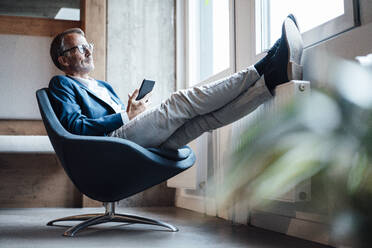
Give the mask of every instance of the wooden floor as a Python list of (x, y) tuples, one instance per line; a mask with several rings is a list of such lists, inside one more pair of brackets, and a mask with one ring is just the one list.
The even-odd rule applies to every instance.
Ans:
[(316, 248), (325, 246), (269, 231), (242, 225), (233, 225), (229, 222), (218, 218), (207, 216), (187, 210), (176, 208), (118, 208), (116, 212), (135, 214), (153, 218), (173, 224), (179, 228), (179, 232), (169, 232), (160, 227), (137, 224), (132, 225), (124, 224), (101, 224), (83, 231), (72, 238), (63, 237), (62, 233), (71, 223), (67, 223), (63, 226), (56, 226), (50, 227), (45, 225), (48, 221), (53, 219), (77, 214), (103, 212), (103, 208), (68, 209), (64, 208), (34, 208), (32, 209), (0, 209), (0, 247), (59, 247), (64, 248), (69, 247), (149, 247), (153, 248), (162, 247), (195, 247), (199, 248), (206, 247), (257, 247)]

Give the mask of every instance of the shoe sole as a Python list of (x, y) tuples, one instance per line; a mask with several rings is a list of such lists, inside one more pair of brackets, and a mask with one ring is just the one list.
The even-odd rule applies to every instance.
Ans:
[(288, 56), (287, 73), (289, 81), (294, 80), (302, 80), (303, 70), (301, 64), (301, 60), (303, 49), (303, 43), (301, 35), (297, 27), (294, 22), (290, 18), (286, 18), (285, 23), (284, 21), (283, 27), (285, 35), (285, 40), (287, 45), (288, 51)]

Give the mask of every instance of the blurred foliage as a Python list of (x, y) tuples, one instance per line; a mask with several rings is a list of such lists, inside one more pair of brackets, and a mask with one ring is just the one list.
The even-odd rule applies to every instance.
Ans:
[[(295, 98), (275, 113), (271, 113), (253, 122), (241, 135), (240, 144), (233, 153), (233, 163), (227, 174), (223, 188), (222, 201), (226, 203), (230, 202), (234, 199), (246, 199), (251, 206), (255, 206), (269, 203), (265, 199), (271, 199), (286, 193), (299, 183), (321, 172), (327, 174), (327, 192), (330, 198), (328, 204), (332, 210), (333, 223), (346, 227), (335, 229), (341, 235), (353, 236), (357, 230), (371, 231), (372, 217), (372, 77), (371, 70), (366, 69), (355, 63), (347, 62), (338, 62), (330, 71), (329, 81), (321, 88), (313, 89), (307, 97)], [(349, 221), (345, 221), (345, 214), (349, 216)], [(353, 223), (350, 219), (359, 220)]]

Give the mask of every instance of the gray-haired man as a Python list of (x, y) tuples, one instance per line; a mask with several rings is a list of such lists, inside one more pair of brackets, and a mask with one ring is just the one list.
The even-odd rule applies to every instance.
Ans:
[(94, 48), (87, 43), (83, 32), (79, 29), (68, 30), (55, 37), (51, 46), (51, 57), (56, 66), (64, 72), (66, 76), (56, 76), (51, 79), (49, 86), (53, 106), (59, 119), (64, 127), (72, 133), (84, 135), (106, 135), (128, 139), (145, 147), (158, 147), (170, 149), (175, 149), (181, 147), (205, 132), (228, 124), (241, 118), (249, 113), (272, 96), (276, 86), (294, 79), (300, 79), (300, 64), (303, 46), (302, 40), (294, 17), (290, 14), (283, 23), (282, 36), (268, 52), (266, 56), (253, 66), (218, 81), (201, 86), (175, 92), (158, 106), (147, 110), (147, 101), (151, 95), (147, 95), (137, 102), (138, 89), (129, 97), (127, 109), (123, 104), (109, 84), (89, 77), (89, 73), (94, 69), (92, 53)]

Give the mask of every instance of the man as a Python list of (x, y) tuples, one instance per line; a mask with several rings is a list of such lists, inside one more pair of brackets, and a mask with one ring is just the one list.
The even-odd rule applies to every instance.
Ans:
[(268, 52), (266, 56), (256, 64), (229, 77), (212, 83), (175, 92), (158, 106), (147, 110), (147, 103), (151, 94), (146, 95), (143, 99), (136, 101), (138, 90), (134, 91), (129, 97), (127, 109), (109, 84), (89, 77), (89, 73), (94, 69), (93, 56), (93, 45), (87, 43), (83, 32), (79, 29), (70, 29), (56, 36), (52, 42), (50, 51), (53, 63), (67, 75), (56, 76), (51, 79), (49, 86), (51, 100), (57, 116), (64, 127), (71, 133), (83, 135), (104, 135), (125, 138), (145, 147), (159, 147), (167, 149), (177, 149), (199, 136), (204, 132), (218, 128), (237, 120), (246, 115), (272, 96), (276, 86), (294, 79), (300, 79), (299, 72), (303, 45), (296, 21), (292, 14), (285, 19), (282, 28), (282, 36)]

